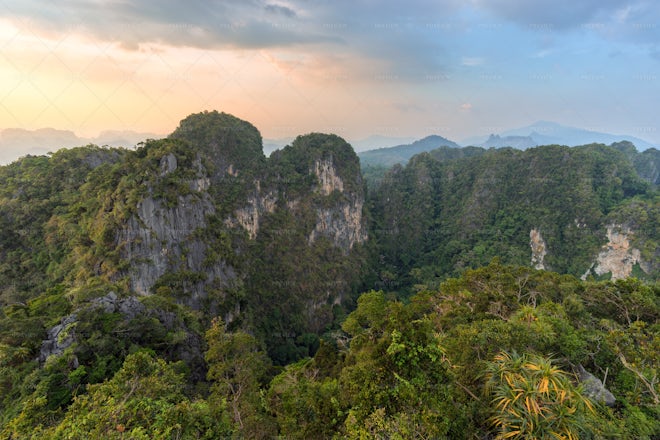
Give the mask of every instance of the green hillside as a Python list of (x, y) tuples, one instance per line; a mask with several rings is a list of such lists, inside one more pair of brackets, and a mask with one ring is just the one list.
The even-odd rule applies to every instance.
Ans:
[(205, 112), (188, 116), (168, 138), (143, 142), (135, 151), (89, 146), (21, 159), (0, 169), (0, 438), (14, 439), (421, 438), (657, 438), (660, 434), (658, 365), (660, 301), (658, 255), (660, 208), (653, 151), (637, 152), (632, 145), (547, 146), (526, 150), (444, 147), (413, 156), (407, 163), (369, 173), (349, 144), (336, 135), (315, 133), (299, 136), (288, 146), (265, 158), (260, 132), (251, 124), (225, 113)]
[(458, 144), (443, 137), (436, 135), (431, 135), (410, 144), (400, 145), (365, 151), (359, 153), (360, 160), (363, 166), (379, 167), (380, 166), (390, 167), (396, 164), (404, 164), (414, 155), (444, 147), (460, 149)]
[[(468, 267), (480, 267), (497, 256), (509, 264), (528, 265), (531, 257), (530, 231), (539, 230), (545, 242), (547, 251), (544, 262), (546, 269), (579, 276), (588, 270), (602, 246), (607, 243), (606, 226), (611, 223), (627, 226), (639, 221), (647, 226), (658, 223), (658, 195), (648, 183), (639, 178), (629, 160), (620, 151), (601, 145), (579, 147), (547, 146), (521, 151), (511, 149), (489, 150), (478, 156), (450, 161), (438, 160), (431, 154), (416, 155), (406, 167), (394, 167), (380, 180), (380, 184), (369, 192), (374, 237), (380, 244), (382, 268), (390, 282), (393, 276), (398, 284), (412, 286), (414, 277), (424, 283), (447, 274), (458, 274)], [(654, 227), (638, 229), (635, 239), (650, 263), (646, 276), (657, 278), (657, 234)]]

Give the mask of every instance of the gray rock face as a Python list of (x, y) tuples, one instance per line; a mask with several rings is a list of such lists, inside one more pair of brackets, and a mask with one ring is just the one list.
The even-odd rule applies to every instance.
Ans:
[[(355, 244), (365, 242), (368, 238), (365, 220), (363, 216), (364, 196), (361, 192), (357, 193), (345, 191), (345, 186), (333, 162), (328, 160), (317, 160), (311, 172), (316, 174), (319, 184), (315, 191), (327, 197), (337, 190), (344, 195), (344, 199), (331, 207), (316, 208), (316, 224), (308, 239), (310, 245), (320, 237), (328, 238), (347, 255)], [(360, 176), (356, 176), (356, 181), (361, 182)]]
[(539, 230), (535, 228), (530, 231), (530, 246), (532, 251), (531, 264), (535, 269), (540, 270), (545, 270), (544, 258), (547, 253), (547, 246)]
[(364, 200), (356, 196), (350, 200), (343, 202), (337, 206), (330, 208), (321, 208), (317, 209), (317, 219), (315, 227), (309, 237), (309, 242), (312, 243), (322, 236), (329, 238), (335, 245), (343, 250), (344, 254), (348, 254), (351, 248), (357, 243), (364, 243), (367, 239), (367, 233), (362, 214)]
[[(209, 180), (201, 172), (201, 165), (197, 163), (198, 178), (188, 182), (191, 189), (197, 193), (178, 196), (173, 206), (162, 199), (148, 195), (137, 204), (137, 212), (117, 234), (117, 238), (122, 250), (122, 257), (131, 262), (129, 274), (131, 289), (140, 295), (148, 295), (159, 278), (168, 273), (183, 272), (201, 274), (200, 280), (190, 283), (185, 287), (189, 296), (186, 301), (191, 307), (198, 308), (201, 300), (206, 296), (205, 287), (211, 284), (225, 286), (236, 277), (234, 269), (222, 261), (206, 265), (207, 246), (204, 241), (196, 236), (196, 232), (207, 227), (206, 217), (215, 213), (215, 208), (207, 191)], [(168, 174), (177, 168), (176, 158), (170, 154), (161, 159), (161, 173)]]
[(45, 362), (48, 357), (52, 355), (60, 355), (68, 348), (72, 345), (74, 341), (76, 321), (77, 317), (75, 313), (64, 317), (60, 323), (47, 331), (47, 339), (42, 341), (42, 344), (39, 356), (39, 362), (41, 363)]
[(160, 175), (163, 176), (168, 174), (176, 170), (177, 166), (177, 161), (175, 156), (171, 153), (162, 158), (160, 162), (160, 167), (161, 171)]
[(278, 198), (278, 194), (274, 191), (262, 191), (260, 181), (256, 179), (254, 192), (247, 198), (245, 207), (235, 210), (234, 217), (226, 220), (225, 224), (229, 226), (234, 226), (239, 225), (247, 231), (250, 239), (255, 239), (259, 231), (261, 220), (265, 214), (274, 212)]
[(584, 369), (583, 365), (578, 365), (577, 369), (578, 371), (578, 377), (580, 382), (584, 388), (584, 394), (592, 400), (611, 406), (615, 404), (616, 400), (613, 394), (603, 385), (602, 381)]
[(331, 194), (334, 191), (344, 192), (344, 185), (342, 180), (339, 176), (332, 160), (319, 160), (315, 161), (314, 167), (311, 171), (315, 173), (319, 182), (319, 186), (317, 190), (326, 196)]
[[(60, 355), (75, 342), (76, 336), (75, 330), (77, 322), (77, 313), (80, 309), (62, 319), (60, 323), (47, 331), (47, 339), (43, 340), (38, 360), (42, 363), (45, 362), (48, 357), (54, 355)], [(129, 297), (120, 299), (115, 292), (110, 292), (104, 296), (97, 298), (91, 300), (88, 306), (82, 309), (98, 309), (102, 313), (120, 313), (126, 320), (131, 320), (146, 312), (145, 306), (135, 297)]]
[[(175, 207), (165, 206), (162, 200), (149, 196), (138, 203), (137, 213), (119, 233), (118, 242), (123, 245), (123, 257), (132, 262), (130, 277), (132, 290), (141, 295), (151, 294), (150, 290), (157, 280), (168, 271), (174, 271), (184, 268), (190, 270), (200, 267), (204, 256), (205, 244), (191, 237), (198, 228), (206, 227), (205, 216), (214, 212), (212, 204), (205, 200), (199, 200), (191, 195), (183, 197), (179, 196)], [(184, 257), (184, 244), (187, 252)]]
[(102, 297), (93, 299), (91, 303), (95, 306), (102, 308), (105, 313), (119, 313), (125, 318), (130, 320), (140, 315), (145, 313), (146, 308), (137, 298), (133, 296), (121, 299), (118, 298), (115, 292), (111, 292)]
[[(330, 240), (347, 255), (355, 244), (365, 242), (368, 237), (365, 220), (363, 215), (364, 199), (364, 193), (347, 191), (344, 183), (331, 159), (316, 160), (309, 172), (315, 174), (318, 180), (318, 184), (312, 191), (326, 197), (336, 192), (341, 193), (343, 198), (329, 207), (320, 207), (315, 210), (316, 218), (315, 226), (308, 238), (309, 244), (313, 244), (319, 237), (324, 237)], [(248, 196), (245, 206), (235, 211), (233, 217), (224, 221), (227, 226), (240, 226), (247, 231), (250, 239), (255, 239), (259, 231), (261, 219), (267, 214), (275, 211), (280, 193), (271, 189), (262, 189), (260, 181), (255, 179), (253, 193)], [(286, 201), (287, 208), (295, 212), (300, 210), (301, 199), (292, 199)], [(355, 179), (361, 181), (359, 174)]]

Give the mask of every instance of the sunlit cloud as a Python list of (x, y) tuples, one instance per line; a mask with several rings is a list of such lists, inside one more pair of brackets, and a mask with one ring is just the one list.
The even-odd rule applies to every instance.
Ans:
[(467, 66), (471, 67), (480, 66), (484, 64), (485, 64), (485, 59), (482, 57), (463, 57), (461, 63), (463, 66)]
[[(585, 124), (609, 126), (620, 133), (639, 126), (654, 127), (655, 97), (660, 94), (660, 81), (653, 78), (660, 61), (660, 6), (648, 1), (589, 0), (585, 2), (503, 0), (462, 2), (457, 0), (394, 2), (343, 1), (311, 3), (303, 0), (223, 0), (179, 2), (174, 0), (72, 1), (7, 0), (0, 4), (0, 128), (63, 128), (88, 137), (109, 128), (164, 133), (171, 132), (185, 115), (207, 109), (226, 111), (253, 122), (267, 138), (313, 131), (335, 131), (352, 139), (391, 132), (399, 136), (415, 136), (431, 127), (443, 126), (456, 138), (476, 134), (482, 126), (524, 125), (539, 118), (572, 124), (578, 114)], [(660, 143), (660, 128), (643, 133)]]

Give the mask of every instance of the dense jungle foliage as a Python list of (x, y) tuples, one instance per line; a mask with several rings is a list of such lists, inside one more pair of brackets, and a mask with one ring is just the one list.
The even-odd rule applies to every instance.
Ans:
[[(3, 408), (16, 411), (4, 413), (4, 438), (166, 438), (374, 438), (653, 438), (660, 434), (658, 374), (660, 300), (658, 287), (633, 279), (612, 282), (580, 281), (574, 277), (493, 262), (484, 268), (466, 271), (462, 277), (448, 279), (437, 289), (422, 288), (405, 303), (382, 291), (365, 292), (335, 335), (323, 338), (315, 355), (275, 369), (259, 342), (241, 329), (229, 333), (222, 322), (214, 319), (205, 335), (206, 380), (192, 382), (190, 369), (180, 361), (165, 361), (162, 356), (175, 342), (158, 340), (148, 333), (131, 334), (130, 325), (123, 334), (96, 334), (96, 344), (124, 342), (131, 345), (125, 358), (105, 379), (93, 376), (98, 370), (72, 364), (69, 352), (39, 367), (25, 347), (3, 343)], [(576, 377), (581, 368), (600, 379), (617, 400), (608, 407)], [(104, 322), (119, 318), (110, 314), (101, 314)], [(12, 314), (19, 327), (26, 321)]]
[[(369, 192), (374, 238), (379, 244), (383, 261), (381, 279), (390, 285), (411, 286), (416, 282), (429, 283), (450, 274), (458, 275), (466, 268), (483, 266), (496, 256), (510, 264), (530, 264), (530, 230), (539, 230), (547, 245), (546, 269), (579, 276), (586, 272), (603, 245), (606, 226), (614, 223), (629, 226), (640, 223), (636, 233), (637, 244), (648, 261), (656, 260), (659, 246), (656, 226), (660, 220), (658, 193), (653, 184), (639, 177), (630, 161), (619, 150), (597, 144), (579, 147), (546, 146), (526, 150), (500, 149), (482, 150), (477, 156), (448, 160), (434, 152), (416, 155), (406, 167), (395, 166), (374, 183)], [(658, 278), (658, 266), (648, 270), (650, 278)], [(646, 275), (638, 270), (639, 277)]]
[[(261, 148), (261, 134), (250, 124), (225, 113), (209, 112), (188, 116), (168, 139), (145, 141), (136, 151), (89, 146), (21, 159), (0, 169), (0, 439), (46, 439), (391, 438), (512, 439), (535, 438), (651, 439), (660, 437), (660, 291), (657, 266), (660, 211), (653, 151), (638, 153), (630, 144), (540, 147), (525, 151), (444, 148), (414, 156), (407, 165), (363, 172), (352, 148), (338, 136), (310, 133), (266, 159)], [(614, 281), (591, 274), (580, 280), (606, 242), (605, 229), (609, 224), (625, 225), (646, 266), (635, 265), (633, 277)], [(530, 229), (539, 229), (547, 243), (546, 271), (530, 267)], [(347, 231), (361, 231), (362, 221), (367, 241), (348, 241)], [(156, 273), (146, 292), (136, 292), (135, 285)], [(145, 211), (163, 218), (152, 225)], [(321, 224), (330, 232), (315, 237)], [(358, 205), (365, 217), (354, 216)]]

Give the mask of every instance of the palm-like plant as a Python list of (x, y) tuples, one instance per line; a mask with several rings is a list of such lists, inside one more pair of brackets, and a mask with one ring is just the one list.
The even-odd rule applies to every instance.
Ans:
[(496, 439), (563, 439), (572, 440), (578, 438), (578, 432), (585, 429), (584, 418), (585, 412), (593, 410), (592, 405), (573, 384), (569, 375), (554, 364), (551, 359), (536, 355), (501, 352), (488, 364), (485, 389), (486, 393), (493, 396), (494, 414), (491, 419), (498, 432)]

